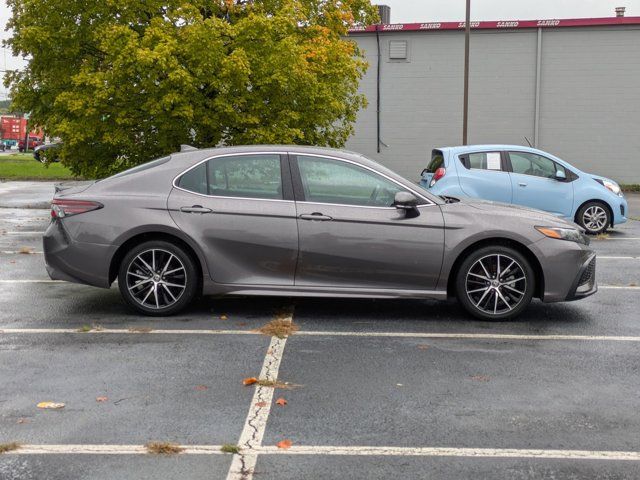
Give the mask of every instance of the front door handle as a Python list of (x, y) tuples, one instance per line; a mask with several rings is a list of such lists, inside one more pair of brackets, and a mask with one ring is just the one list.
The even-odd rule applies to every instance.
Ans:
[(521, 182), (519, 184), (520, 187), (526, 187), (527, 185), (527, 183)]
[(208, 213), (212, 213), (212, 209), (203, 207), (200, 205), (194, 205), (190, 207), (185, 206), (180, 208), (180, 211), (187, 213), (198, 213), (203, 214)]
[(305, 220), (318, 221), (328, 221), (332, 220), (332, 217), (324, 215), (319, 212), (315, 212), (311, 214), (303, 214), (298, 217)]

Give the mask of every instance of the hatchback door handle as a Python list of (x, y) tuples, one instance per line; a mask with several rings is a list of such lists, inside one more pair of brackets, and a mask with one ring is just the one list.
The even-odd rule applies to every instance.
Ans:
[(527, 185), (527, 183), (521, 182), (520, 181), (519, 186), (524, 187), (528, 186)]
[(198, 213), (203, 214), (208, 213), (212, 213), (212, 209), (203, 207), (200, 205), (194, 205), (190, 207), (185, 206), (180, 208), (181, 211), (187, 213)]
[(305, 220), (320, 221), (328, 221), (332, 220), (332, 217), (324, 215), (319, 212), (315, 212), (311, 214), (303, 214), (298, 217)]

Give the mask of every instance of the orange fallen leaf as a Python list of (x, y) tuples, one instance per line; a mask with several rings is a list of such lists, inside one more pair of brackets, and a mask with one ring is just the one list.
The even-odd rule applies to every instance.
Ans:
[(418, 349), (425, 350), (429, 349), (429, 345), (420, 344), (422, 345), (418, 345)]
[(248, 377), (243, 380), (243, 384), (246, 386), (254, 384), (258, 381), (257, 378), (253, 377)]
[(489, 381), (490, 377), (485, 375), (475, 375), (470, 377), (472, 380), (485, 382)]
[(24, 418), (21, 418), (17, 420), (17, 423), (20, 424), (28, 423), (28, 419)]
[(103, 403), (101, 402), (106, 402), (108, 399), (108, 397), (104, 396), (98, 396), (100, 397), (96, 397), (96, 402)]
[(281, 397), (277, 399), (275, 403), (278, 405), (283, 406), (287, 405), (288, 402), (283, 398)]
[(224, 314), (219, 316), (220, 320), (227, 320), (228, 318), (228, 316)]
[(43, 409), (60, 409), (65, 407), (64, 403), (53, 402), (49, 401), (44, 401), (46, 402), (41, 402), (37, 404), (37, 407)]
[(287, 449), (291, 447), (292, 445), (292, 441), (287, 439), (281, 441), (276, 444), (277, 447), (283, 449)]
[(267, 402), (262, 401), (260, 402), (255, 403), (256, 408), (257, 407), (261, 407), (259, 408), (265, 407), (267, 406)]
[(208, 387), (205, 385), (197, 385), (195, 388), (195, 390), (200, 391), (204, 391), (208, 390)]

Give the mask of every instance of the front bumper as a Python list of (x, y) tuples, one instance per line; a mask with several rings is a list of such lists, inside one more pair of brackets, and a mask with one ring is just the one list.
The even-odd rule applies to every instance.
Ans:
[(596, 256), (594, 252), (580, 268), (568, 295), (565, 300), (568, 301), (577, 300), (592, 295), (597, 292), (596, 271)]
[(612, 224), (615, 225), (620, 224), (626, 222), (629, 215), (628, 210), (628, 205), (627, 201), (625, 197), (620, 197), (616, 196), (616, 199), (612, 202), (613, 218)]
[(62, 220), (52, 220), (43, 237), (43, 249), (47, 272), (51, 279), (86, 284), (99, 287), (109, 288), (109, 271), (110, 263), (116, 248), (115, 246), (74, 241), (65, 229)]

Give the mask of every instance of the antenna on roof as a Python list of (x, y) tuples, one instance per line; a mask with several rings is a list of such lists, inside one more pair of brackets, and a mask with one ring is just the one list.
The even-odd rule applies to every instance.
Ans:
[(190, 145), (182, 144), (180, 146), (180, 152), (181, 152), (195, 151), (199, 149)]
[(525, 136), (524, 138), (531, 149), (532, 147), (533, 149), (533, 146), (527, 137)]

